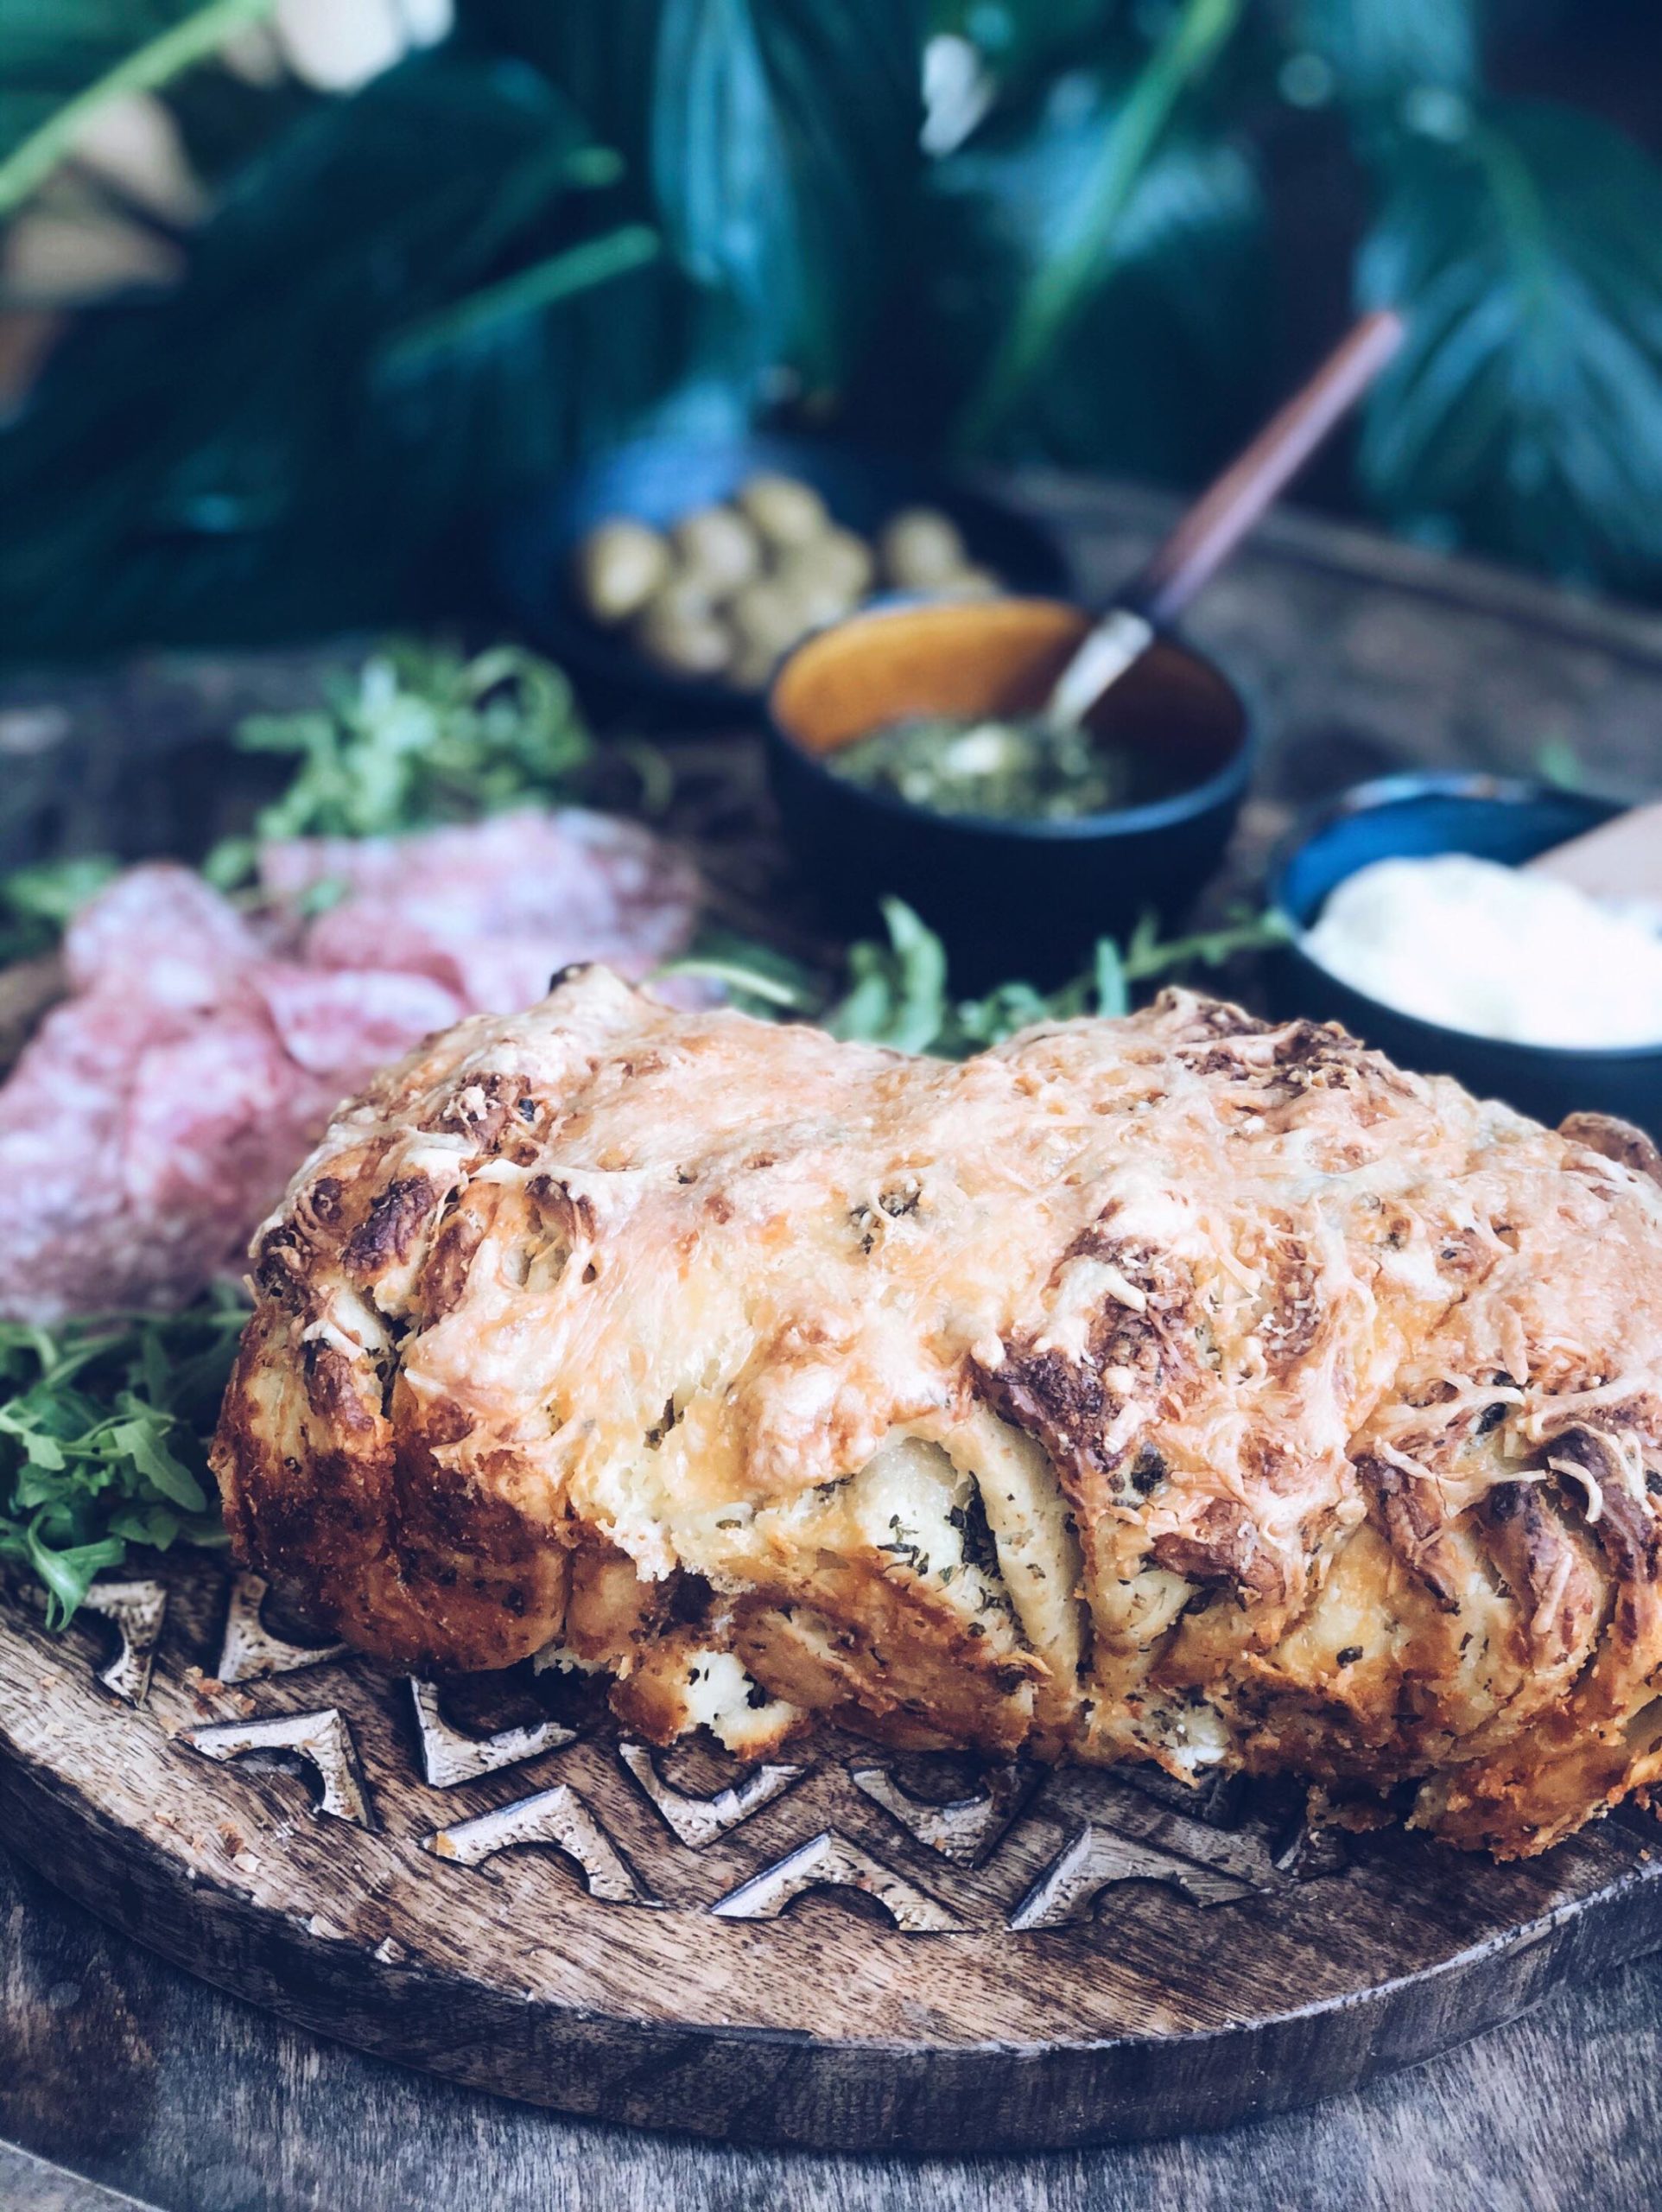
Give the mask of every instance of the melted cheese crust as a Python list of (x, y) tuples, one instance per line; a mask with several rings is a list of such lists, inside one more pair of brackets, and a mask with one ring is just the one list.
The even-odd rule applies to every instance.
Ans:
[(1458, 1842), (1528, 1853), (1662, 1770), (1662, 1620), (1652, 1489), (1662, 1489), (1662, 1189), (1588, 1127), (1557, 1136), (1445, 1081), (1406, 1077), (1332, 1027), (1268, 1026), (1183, 993), (1130, 1020), (1046, 1025), (956, 1066), (720, 1013), (682, 1014), (590, 968), (523, 1016), (466, 1021), (391, 1071), (341, 1114), (256, 1243), (257, 1305), (225, 1404), (215, 1458), (237, 1548), (352, 1641), (404, 1667), (492, 1668), (540, 1651), (610, 1674), (625, 1718), (661, 1740), (701, 1723), (752, 1756), (821, 1713), (905, 1745), (1305, 1773), (1339, 1805), (1411, 1783), (1415, 1818)]

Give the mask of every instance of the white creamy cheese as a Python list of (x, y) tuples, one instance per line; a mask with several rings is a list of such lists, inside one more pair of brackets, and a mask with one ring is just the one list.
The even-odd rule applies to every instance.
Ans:
[(1589, 1049), (1662, 1044), (1662, 939), (1636, 914), (1602, 906), (1572, 887), (1475, 857), (1451, 854), (1421, 859), (1392, 858), (1368, 865), (1335, 887), (1303, 944), (1305, 951), (1336, 978), (1405, 1014), (1469, 1033), (1534, 1045)]

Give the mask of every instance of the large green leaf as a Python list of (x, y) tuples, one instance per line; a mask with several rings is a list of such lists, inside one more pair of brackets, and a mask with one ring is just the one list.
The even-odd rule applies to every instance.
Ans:
[(1392, 519), (1440, 543), (1458, 542), (1543, 565), (1567, 577), (1645, 587), (1662, 579), (1662, 171), (1619, 132), (1590, 117), (1551, 105), (1495, 104), (1473, 111), (1452, 135), (1399, 139), (1386, 171), (1384, 204), (1361, 264), (1361, 289), (1369, 303), (1399, 303), (1411, 313), (1409, 340), (1375, 388), (1367, 416), (1360, 462), (1368, 490)]
[(684, 270), (725, 308), (720, 326), (759, 378), (781, 368), (794, 371), (814, 390), (839, 385), (872, 324), (904, 242), (920, 157), (922, 36), (913, 0), (665, 0), (657, 50), (650, 168), (664, 230)]
[(1475, 0), (1295, 0), (1291, 29), (1295, 44), (1320, 56), (1332, 72), (1338, 92), (1349, 102), (1367, 103), (1392, 99), (1422, 85), (1470, 90), (1478, 77), (1478, 46)]
[[(350, 100), (321, 103), (238, 176), (194, 245), (187, 282), (167, 300), (95, 315), (70, 338), (23, 419), (0, 440), (0, 626), (10, 645), (61, 651), (145, 637), (253, 635), (383, 619), (408, 608), (413, 582), (461, 512), (572, 453), (574, 438), (615, 428), (665, 375), (665, 347), (628, 305), (650, 240), (606, 213), (606, 191), (618, 166), (558, 93), (530, 68), (442, 53), (412, 58)], [(588, 289), (614, 275), (605, 324), (585, 315)]]
[(963, 423), (963, 435), (971, 444), (980, 443), (1001, 424), (1112, 270), (1123, 249), (1123, 225), (1129, 205), (1190, 87), (1204, 77), (1232, 39), (1241, 18), (1243, 0), (1180, 0), (1144, 64), (1101, 122), (1068, 200), (1050, 230), (1044, 254), (1035, 262)]
[(190, 165), (213, 198), (221, 185), (257, 154), (267, 149), (312, 108), (336, 97), (315, 89), (290, 72), (272, 81), (254, 81), (225, 67), (207, 67), (189, 71), (167, 86), (164, 100), (180, 135)]
[(159, 88), (215, 52), (234, 32), (271, 10), (271, 0), (7, 0), (0, 11), (0, 213), (5, 213), (35, 189), (70, 148), (76, 129), (103, 99), (117, 92)]
[[(458, 36), (467, 43), (511, 52), (533, 62), (621, 156), (618, 203), (639, 220), (663, 225), (653, 179), (653, 137), (659, 96), (657, 63), (667, 0), (457, 0)], [(640, 348), (664, 367), (658, 383), (672, 387), (647, 426), (714, 437), (737, 433), (751, 417), (763, 378), (757, 354), (764, 333), (750, 325), (746, 303), (729, 292), (702, 285), (667, 257), (653, 285), (633, 288), (630, 315), (619, 329), (610, 295), (542, 330), (545, 346), (559, 352), (573, 333), (589, 326), (580, 340), (585, 354), (618, 353), (625, 391), (639, 385)], [(498, 365), (511, 383), (536, 375), (530, 343), (521, 340), (504, 363), (457, 360), (483, 405), (490, 405), (490, 384)], [(581, 404), (586, 389), (551, 363), (546, 372), (559, 398), (542, 428), (567, 453), (577, 431), (560, 420), (567, 394)]]
[[(1217, 460), (1252, 416), (1259, 390), (1266, 277), (1265, 211), (1254, 166), (1242, 146), (1191, 125), (1173, 131), (1139, 171), (1113, 226), (1113, 244), (1072, 306), (1065, 327), (999, 424), (994, 449), (1184, 481)], [(958, 375), (952, 396), (994, 354), (1018, 308), (1074, 226), (1081, 196), (1124, 97), (1124, 87), (1067, 79), (1031, 122), (997, 124), (936, 168), (931, 180), (934, 348)]]
[(511, 53), (529, 60), (567, 96), (594, 130), (619, 151), (644, 192), (648, 169), (654, 59), (665, 0), (455, 0), (458, 33), (484, 50)]

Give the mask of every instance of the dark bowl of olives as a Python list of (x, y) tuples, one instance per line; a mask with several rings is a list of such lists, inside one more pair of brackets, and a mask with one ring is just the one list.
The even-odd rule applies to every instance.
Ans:
[(1079, 608), (1053, 599), (1006, 597), (981, 603), (895, 603), (860, 614), (809, 639), (784, 662), (770, 691), (767, 741), (771, 781), (787, 834), (831, 924), (850, 932), (869, 931), (884, 893), (898, 894), (944, 938), (956, 982), (970, 989), (1015, 976), (1048, 986), (1078, 970), (1099, 935), (1123, 936), (1149, 911), (1168, 925), (1180, 919), (1221, 861), (1250, 778), (1255, 745), (1252, 719), (1240, 693), (1213, 664), (1174, 637), (1163, 634), (1104, 695), (1056, 762), (1039, 711), (1091, 619)]
[(816, 440), (759, 434), (721, 442), (653, 438), (619, 448), (584, 465), (558, 486), (531, 498), (501, 531), (497, 545), (498, 581), (523, 630), (577, 676), (592, 704), (695, 722), (755, 715), (777, 665), (803, 639), (879, 597), (897, 592), (970, 600), (1008, 590), (1065, 594), (1069, 575), (1056, 539), (1039, 523), (922, 463)]

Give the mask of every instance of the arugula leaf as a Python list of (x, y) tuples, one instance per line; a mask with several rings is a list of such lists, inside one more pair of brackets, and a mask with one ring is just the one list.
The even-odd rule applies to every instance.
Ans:
[(162, 1431), (147, 1414), (141, 1413), (108, 1430), (110, 1448), (130, 1460), (138, 1474), (165, 1498), (189, 1513), (204, 1513), (208, 1508), (208, 1497), (199, 1481), (167, 1446)]
[(447, 822), (472, 820), (531, 798), (546, 798), (564, 789), (589, 757), (592, 746), (568, 680), (555, 665), (519, 647), (503, 645), (467, 658), (442, 648), (395, 642), (367, 661), (354, 680), (339, 682), (326, 707), (295, 715), (250, 716), (236, 730), (233, 741), (247, 751), (292, 754), (299, 764), (287, 790), (257, 817), (257, 840), (229, 839), (208, 855), (204, 872), (221, 888), (234, 888), (252, 874), (257, 839), (320, 836), (362, 836), (395, 834)]
[(1048, 995), (1020, 981), (1005, 982), (979, 1000), (955, 1001), (948, 995), (946, 953), (940, 939), (904, 902), (892, 897), (881, 902), (888, 941), (860, 940), (848, 949), (846, 990), (828, 1004), (802, 970), (764, 949), (735, 943), (716, 957), (693, 956), (666, 964), (660, 975), (697, 975), (723, 982), (762, 1014), (793, 1014), (820, 1021), (836, 1037), (955, 1059), (1002, 1040), (1035, 1021), (1126, 1012), (1132, 984), (1166, 977), (1195, 965), (1214, 969), (1239, 956), (1268, 950), (1287, 940), (1288, 925), (1279, 913), (1237, 912), (1217, 928), (1162, 942), (1153, 915), (1144, 917), (1123, 950), (1110, 938), (1099, 939), (1088, 969)]
[[(248, 716), (233, 732), (233, 742), (246, 751), (294, 755), (296, 767), (285, 791), (257, 816), (255, 836), (223, 839), (205, 858), (201, 871), (217, 889), (234, 893), (254, 880), (260, 838), (394, 835), (446, 823), (470, 821), (514, 804), (566, 793), (591, 756), (592, 744), (568, 682), (556, 666), (524, 649), (504, 645), (466, 658), (442, 647), (394, 640), (333, 687), (324, 707), (293, 715)], [(0, 962), (49, 951), (73, 914), (119, 871), (119, 862), (106, 855), (27, 865), (0, 879)], [(630, 756), (650, 797), (669, 770), (648, 747)], [(308, 894), (307, 911), (321, 912), (345, 887), (322, 883)]]
[(236, 1296), (222, 1292), (176, 1315), (66, 1322), (54, 1327), (0, 1321), (0, 1556), (26, 1567), (47, 1590), (48, 1626), (67, 1626), (98, 1573), (124, 1564), (130, 1542), (166, 1548), (177, 1541), (215, 1548), (225, 1541), (205, 1453), (246, 1310)]
[(745, 1010), (765, 1014), (779, 1012), (809, 1014), (823, 1003), (824, 994), (809, 969), (790, 957), (722, 926), (706, 924), (699, 931), (692, 950), (659, 972), (692, 976), (721, 984), (731, 1001)]
[(947, 1027), (947, 961), (941, 940), (904, 901), (890, 897), (880, 905), (890, 941), (886, 949), (866, 942), (851, 947), (848, 969), (853, 980), (847, 997), (826, 1016), (826, 1026), (836, 1038), (860, 1038), (915, 1054), (929, 1051)]
[(1196, 965), (1212, 969), (1242, 954), (1264, 951), (1286, 940), (1287, 924), (1278, 913), (1240, 911), (1221, 927), (1163, 942), (1153, 914), (1145, 915), (1123, 950), (1109, 938), (1098, 940), (1090, 966), (1077, 977), (1047, 995), (1022, 982), (1004, 984), (984, 998), (948, 1006), (930, 1050), (952, 1058), (999, 1042), (1035, 1021), (1075, 1019), (1086, 1014), (1116, 1017), (1130, 1010), (1132, 984), (1164, 980)]
[[(40, 1538), (38, 1521), (23, 1532), (21, 1552), (48, 1592), (48, 1626), (57, 1630), (67, 1626), (97, 1574), (106, 1567), (117, 1567), (124, 1562), (126, 1548), (124, 1541), (111, 1537), (91, 1544), (70, 1546), (54, 1550)], [(7, 1555), (8, 1541), (3, 1524), (0, 1524), (0, 1556)]]
[(52, 950), (73, 914), (118, 872), (119, 864), (111, 855), (82, 855), (24, 865), (0, 878), (0, 963), (32, 957)]
[(1421, 130), (1398, 137), (1383, 164), (1384, 201), (1360, 267), (1360, 288), (1368, 303), (1399, 302), (1411, 314), (1408, 340), (1373, 389), (1359, 459), (1369, 492), (1392, 520), (1431, 543), (1465, 544), (1535, 562), (1569, 579), (1641, 585), (1662, 569), (1662, 169), (1610, 125), (1556, 105), (1439, 100), (1420, 107)]

